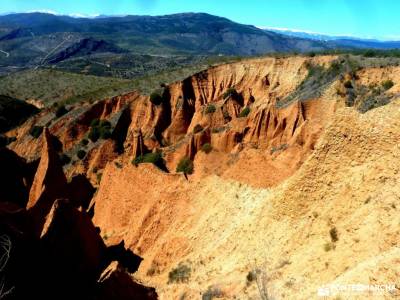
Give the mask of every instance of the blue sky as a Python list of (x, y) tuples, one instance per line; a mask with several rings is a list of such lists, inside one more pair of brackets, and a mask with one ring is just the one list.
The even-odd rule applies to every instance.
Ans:
[(0, 13), (38, 11), (52, 11), (60, 14), (89, 15), (105, 14), (109, 15), (120, 14), (158, 15), (182, 12), (203, 12), (226, 17), (240, 23), (256, 25), (262, 27), (285, 28), (321, 33), (341, 35), (349, 35), (362, 37), (400, 40), (400, 0), (394, 0), (199, 0), (67, 0), (1, 0)]

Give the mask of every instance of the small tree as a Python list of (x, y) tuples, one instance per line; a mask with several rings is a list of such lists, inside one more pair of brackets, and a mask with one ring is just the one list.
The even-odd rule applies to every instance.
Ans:
[(183, 157), (179, 162), (176, 169), (176, 172), (185, 174), (184, 175), (187, 180), (187, 175), (193, 174), (194, 168), (193, 162), (187, 157)]
[(101, 140), (102, 139), (107, 139), (111, 138), (112, 134), (111, 135), (111, 131), (109, 127), (100, 127), (99, 132)]
[(88, 137), (92, 142), (96, 142), (100, 137), (100, 131), (99, 127), (95, 126), (97, 127), (92, 127), (89, 133)]

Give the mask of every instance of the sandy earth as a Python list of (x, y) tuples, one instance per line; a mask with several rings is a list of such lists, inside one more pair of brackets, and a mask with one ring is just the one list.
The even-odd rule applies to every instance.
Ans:
[[(145, 258), (137, 277), (148, 284), (156, 286), (161, 299), (178, 299), (185, 294), (187, 299), (199, 299), (209, 286), (218, 286), (226, 299), (258, 299), (255, 283), (246, 284), (246, 276), (253, 268), (259, 268), (267, 274), (270, 293), (277, 299), (318, 299), (317, 288), (326, 284), (398, 284), (400, 276), (400, 218), (400, 163), (400, 100), (395, 102), (362, 115), (349, 108), (342, 108), (335, 115), (313, 153), (293, 176), (273, 188), (267, 189), (254, 188), (239, 182), (213, 175), (197, 181), (186, 182), (182, 176), (162, 174), (152, 166), (125, 166), (122, 170), (108, 164), (96, 199), (95, 222), (110, 239), (124, 237), (133, 249)], [(187, 263), (192, 270), (189, 282), (181, 284), (167, 284), (169, 271), (181, 262)], [(349, 295), (339, 294), (342, 299), (373, 299), (373, 294)], [(152, 264), (157, 265), (160, 273), (152, 276), (145, 275)], [(336, 227), (339, 241), (332, 243), (329, 231)], [(397, 290), (397, 295), (386, 293), (377, 299), (394, 299), (400, 296)], [(325, 248), (331, 244), (331, 250)]]

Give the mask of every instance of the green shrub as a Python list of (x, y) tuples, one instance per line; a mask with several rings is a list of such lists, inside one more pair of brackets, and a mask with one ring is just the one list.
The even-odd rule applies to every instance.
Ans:
[(60, 105), (57, 109), (55, 114), (57, 118), (59, 118), (66, 114), (67, 112), (68, 114), (68, 111), (63, 104), (61, 107)]
[(225, 99), (229, 97), (236, 98), (238, 97), (238, 94), (235, 88), (231, 87), (232, 88), (229, 88), (224, 92), (223, 97)]
[(91, 123), (91, 129), (88, 136), (91, 141), (95, 142), (99, 139), (107, 139), (111, 138), (112, 134), (111, 133), (111, 124), (108, 120), (104, 120), (94, 119)]
[(93, 142), (97, 142), (97, 141), (100, 137), (100, 128), (96, 126), (94, 127), (92, 127), (88, 135), (88, 138)]
[(257, 272), (256, 270), (252, 270), (251, 272), (250, 270), (246, 277), (247, 283), (249, 284), (256, 280), (257, 280)]
[(187, 157), (183, 157), (179, 162), (177, 168), (176, 167), (176, 172), (180, 173), (189, 174), (189, 175), (193, 173), (194, 167), (193, 162)]
[(85, 138), (81, 140), (80, 144), (83, 146), (87, 146), (89, 142), (88, 139)]
[(332, 242), (337, 242), (339, 238), (338, 237), (338, 232), (336, 228), (337, 227), (332, 227), (334, 228), (331, 228), (329, 232)]
[(210, 143), (205, 143), (201, 148), (201, 150), (207, 154), (211, 152), (213, 148), (212, 147)]
[(81, 151), (80, 149), (77, 153), (77, 156), (80, 160), (84, 159), (86, 155), (86, 151), (85, 151), (81, 149)]
[(391, 89), (394, 85), (393, 81), (391, 80), (386, 80), (381, 83), (381, 84), (384, 89), (387, 90)]
[(157, 151), (155, 152), (149, 153), (142, 155), (139, 156), (132, 161), (133, 164), (136, 165), (143, 163), (151, 163), (160, 168), (160, 169), (164, 169), (165, 168), (164, 164), (164, 160), (161, 151)]
[(248, 116), (250, 112), (250, 108), (249, 107), (245, 107), (241, 112), (239, 115), (240, 118), (243, 118)]
[(99, 131), (100, 135), (100, 138), (103, 139), (107, 139), (111, 138), (112, 134), (111, 135), (111, 131), (109, 127), (100, 127)]
[(205, 112), (207, 114), (211, 114), (215, 112), (216, 110), (216, 109), (215, 105), (211, 104), (210, 104), (206, 107)]
[(202, 131), (203, 131), (203, 127), (199, 124), (198, 124), (194, 127), (193, 132), (194, 134), (198, 133)]
[(168, 279), (169, 277), (168, 284), (176, 282), (177, 283), (186, 283), (189, 281), (191, 273), (191, 268), (183, 264), (179, 264), (178, 267), (169, 272)]
[(42, 134), (43, 130), (43, 126), (33, 126), (30, 131), (31, 132), (29, 132), (32, 137), (36, 139)]
[(150, 99), (151, 103), (158, 106), (158, 105), (162, 104), (163, 100), (162, 96), (158, 93), (157, 92), (153, 92), (150, 96)]

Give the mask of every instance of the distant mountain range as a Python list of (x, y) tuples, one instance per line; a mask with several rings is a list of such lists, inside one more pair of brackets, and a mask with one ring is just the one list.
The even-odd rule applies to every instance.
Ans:
[[(29, 38), (20, 42), (24, 44), (29, 43), (36, 38), (53, 38), (61, 33), (69, 33), (82, 38), (92, 38), (100, 40), (106, 40), (128, 50), (144, 53), (172, 54), (181, 53), (204, 54), (244, 55), (252, 55), (270, 52), (293, 51), (305, 51), (323, 49), (324, 45), (320, 42), (293, 37), (284, 36), (278, 33), (260, 30), (254, 26), (238, 24), (227, 19), (206, 14), (187, 13), (153, 17), (149, 16), (102, 17), (98, 18), (76, 18), (40, 13), (29, 13), (0, 16), (0, 32), (6, 32), (0, 40), (10, 40), (10, 38)], [(12, 50), (8, 45), (0, 45), (0, 47), (6, 47), (5, 51)]]
[(243, 56), (264, 54), (274, 52), (304, 52), (324, 50), (336, 48), (374, 48), (379, 49), (400, 48), (400, 42), (385, 42), (347, 38), (317, 36), (304, 33), (299, 33), (265, 30), (249, 25), (238, 24), (227, 19), (203, 13), (188, 13), (160, 16), (102, 16), (94, 18), (81, 18), (41, 13), (24, 13), (0, 16), (0, 69), (37, 67), (45, 64), (54, 64), (71, 59), (96, 55), (129, 53), (166, 56), (175, 55), (238, 55)]
[(268, 28), (263, 31), (269, 32), (273, 32), (293, 37), (307, 39), (316, 41), (325, 42), (329, 47), (350, 48), (357, 48), (380, 49), (384, 50), (387, 49), (395, 49), (400, 48), (400, 41), (383, 41), (375, 39), (365, 39), (356, 37), (346, 36), (338, 36), (307, 32), (298, 31), (287, 29)]

